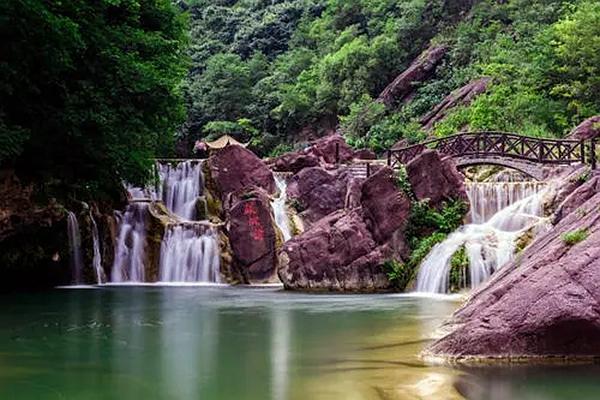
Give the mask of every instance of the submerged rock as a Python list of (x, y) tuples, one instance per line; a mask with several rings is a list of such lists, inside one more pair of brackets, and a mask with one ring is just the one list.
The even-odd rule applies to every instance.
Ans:
[(442, 159), (439, 153), (433, 150), (425, 150), (409, 162), (406, 166), (407, 175), (415, 195), (418, 200), (422, 200), (429, 199), (430, 205), (435, 208), (441, 207), (443, 202), (458, 199), (467, 202), (468, 200), (464, 184), (464, 176), (458, 171), (451, 158)]
[(452, 359), (478, 359), (495, 358), (514, 359), (533, 357), (600, 356), (600, 195), (598, 177), (593, 178), (577, 189), (563, 202), (562, 210), (570, 210), (553, 229), (539, 236), (522, 254), (496, 274), (489, 283), (474, 293), (466, 304), (452, 317), (450, 333), (435, 343), (426, 351), (426, 355)]

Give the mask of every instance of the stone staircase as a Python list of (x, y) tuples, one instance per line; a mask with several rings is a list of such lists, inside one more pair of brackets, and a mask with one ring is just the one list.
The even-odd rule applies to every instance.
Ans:
[(354, 178), (361, 179), (366, 179), (369, 175), (374, 173), (382, 166), (387, 165), (387, 159), (376, 159), (374, 160), (354, 160), (353, 162), (346, 165), (350, 173)]

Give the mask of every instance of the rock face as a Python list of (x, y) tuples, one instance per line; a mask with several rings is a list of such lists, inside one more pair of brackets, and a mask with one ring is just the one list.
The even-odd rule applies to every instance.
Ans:
[(313, 167), (304, 169), (297, 174), (293, 176), (288, 185), (288, 198), (294, 200), (299, 203), (302, 218), (309, 223), (313, 223), (331, 213), (337, 210), (344, 208), (347, 189), (347, 176), (336, 172), (331, 173), (320, 167)]
[(223, 204), (227, 206), (227, 198), (229, 194), (249, 186), (256, 186), (265, 190), (269, 193), (274, 193), (275, 189), (275, 184), (273, 175), (265, 163), (252, 152), (240, 146), (234, 145), (230, 145), (219, 151), (214, 155), (209, 158), (206, 164), (208, 171), (207, 183)]
[(354, 152), (341, 135), (337, 134), (332, 134), (309, 143), (311, 145), (300, 151), (287, 153), (271, 161), (270, 165), (274, 171), (289, 172), (297, 173), (304, 168), (316, 166), (329, 167), (338, 162), (342, 163), (350, 161), (354, 158)]
[(570, 132), (568, 136), (569, 139), (581, 140), (585, 140), (598, 137), (600, 134), (600, 116), (596, 116), (588, 118)]
[(448, 46), (432, 46), (427, 49), (401, 74), (395, 78), (393, 82), (389, 84), (379, 96), (377, 101), (389, 107), (401, 101), (411, 94), (417, 84), (424, 81), (432, 75), (436, 68), (448, 51)]
[(276, 248), (277, 238), (272, 219), (270, 205), (266, 197), (256, 197), (237, 202), (230, 211), (229, 239), (233, 251), (234, 263), (247, 283), (262, 283), (271, 282), (276, 279), (276, 265), (277, 261)]
[(453, 199), (461, 199), (468, 202), (468, 199), (463, 182), (464, 178), (458, 171), (450, 157), (442, 160), (438, 152), (431, 150), (426, 150), (409, 162), (406, 166), (408, 177), (414, 193), (418, 200), (422, 200), (429, 199), (431, 207), (439, 208), (443, 202)]
[(343, 291), (360, 292), (385, 291), (391, 289), (391, 285), (382, 267), (383, 262), (390, 258), (398, 247), (403, 248), (402, 244), (395, 243), (395, 248), (390, 244), (396, 233), (404, 227), (410, 207), (410, 202), (395, 184), (394, 171), (385, 167), (366, 181), (361, 192), (361, 207), (337, 211), (319, 220), (308, 230), (285, 244), (280, 255), (279, 276), (286, 288), (297, 290)]
[[(574, 210), (562, 218), (553, 229), (540, 236), (515, 260), (498, 272), (489, 283), (472, 295), (469, 301), (453, 317), (451, 333), (435, 343), (426, 351), (427, 355), (446, 357), (451, 359), (500, 357), (507, 358), (558, 356), (600, 356), (600, 191), (600, 177), (596, 176), (580, 187), (564, 201), (563, 210)], [(569, 242), (563, 235), (576, 230), (587, 232), (577, 241)]]
[(421, 119), (421, 123), (426, 131), (432, 130), (435, 124), (440, 121), (443, 120), (452, 109), (458, 106), (468, 105), (478, 96), (486, 91), (491, 82), (491, 78), (485, 77), (471, 82), (464, 86), (454, 91), (440, 102), (435, 108)]

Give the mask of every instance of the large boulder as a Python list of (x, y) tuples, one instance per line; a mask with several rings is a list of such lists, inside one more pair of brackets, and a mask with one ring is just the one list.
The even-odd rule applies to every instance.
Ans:
[(346, 142), (342, 136), (338, 134), (332, 134), (311, 142), (305, 149), (299, 151), (287, 153), (275, 159), (270, 162), (271, 168), (276, 171), (289, 172), (296, 173), (305, 168), (317, 166), (330, 168), (334, 168), (336, 163), (343, 163), (351, 161), (354, 157), (354, 151)]
[(541, 235), (514, 261), (504, 267), (482, 288), (472, 295), (469, 301), (453, 316), (450, 333), (435, 343), (426, 351), (426, 355), (445, 358), (473, 360), (492, 358), (515, 359), (534, 357), (600, 356), (600, 195), (597, 178), (593, 178), (575, 191), (570, 199), (564, 200), (571, 212), (566, 216), (551, 230)]
[(208, 159), (205, 167), (206, 183), (210, 191), (215, 194), (222, 203), (226, 206), (228, 205), (228, 196), (235, 191), (252, 186), (256, 186), (265, 190), (271, 194), (275, 192), (275, 183), (273, 175), (271, 171), (264, 162), (248, 149), (237, 145), (230, 145), (220, 150)]
[(445, 98), (427, 114), (420, 121), (424, 129), (428, 131), (432, 130), (435, 124), (445, 118), (449, 113), (452, 110), (459, 106), (464, 106), (468, 105), (478, 96), (486, 91), (492, 79), (488, 77), (484, 77), (473, 81), (462, 87), (454, 91)]
[(378, 249), (359, 210), (347, 212), (341, 210), (321, 220), (308, 231), (285, 244), (280, 255), (279, 276), (287, 289), (300, 290), (366, 292), (388, 290), (392, 287), (381, 265), (388, 254), (385, 248)]
[(410, 213), (411, 203), (407, 196), (399, 189), (395, 173), (391, 168), (385, 167), (379, 171), (369, 179), (362, 185), (361, 196), (361, 202), (367, 225), (378, 243), (382, 243), (388, 240), (395, 232), (404, 227)]
[(258, 196), (239, 201), (229, 211), (229, 225), (228, 234), (233, 254), (233, 265), (240, 273), (246, 283), (264, 283), (276, 281), (277, 256), (276, 252), (277, 242), (277, 232), (274, 226), (269, 199), (265, 196)]
[(304, 169), (290, 179), (288, 186), (287, 193), (289, 199), (298, 203), (299, 209), (302, 218), (309, 223), (313, 223), (327, 215), (337, 210), (344, 208), (345, 204), (347, 189), (348, 175), (339, 171), (335, 172), (329, 172), (320, 167), (313, 167)]
[(404, 253), (406, 248), (402, 232), (409, 214), (410, 202), (396, 184), (394, 173), (390, 168), (384, 168), (364, 182), (362, 187), (355, 187), (354, 191), (360, 190), (360, 198), (355, 199), (356, 207), (337, 211), (321, 219), (305, 232), (289, 241), (284, 246), (280, 254), (279, 275), (286, 288), (298, 290), (318, 290), (362, 292), (387, 291), (392, 287), (382, 266), (386, 260)]
[(579, 125), (570, 132), (568, 136), (569, 139), (582, 140), (586, 140), (598, 137), (600, 134), (600, 115), (589, 118), (585, 120)]
[(465, 189), (463, 176), (457, 169), (451, 158), (442, 159), (437, 151), (431, 150), (425, 150), (407, 164), (406, 169), (409, 181), (415, 195), (418, 200), (429, 200), (431, 207), (440, 208), (443, 202), (451, 200), (462, 200), (467, 202), (468, 198)]
[(409, 67), (392, 81), (382, 92), (378, 97), (377, 101), (389, 107), (400, 102), (404, 99), (410, 96), (420, 82), (422, 82), (429, 78), (434, 73), (436, 68), (441, 62), (449, 49), (446, 45), (434, 45), (425, 50)]

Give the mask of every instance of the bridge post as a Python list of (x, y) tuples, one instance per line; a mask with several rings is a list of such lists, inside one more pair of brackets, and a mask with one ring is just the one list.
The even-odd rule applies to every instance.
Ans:
[(543, 141), (544, 140), (540, 139), (538, 141), (539, 150), (538, 148), (538, 160), (541, 164), (543, 162), (544, 154)]
[(387, 152), (387, 166), (390, 167), (391, 167), (391, 164), (392, 152), (393, 151), (389, 150)]
[(369, 178), (371, 174), (371, 164), (372, 163), (368, 162), (366, 164), (366, 174), (367, 178)]
[(591, 169), (594, 170), (596, 169), (597, 162), (596, 155), (596, 139), (594, 138), (593, 137), (590, 141), (590, 153)]

